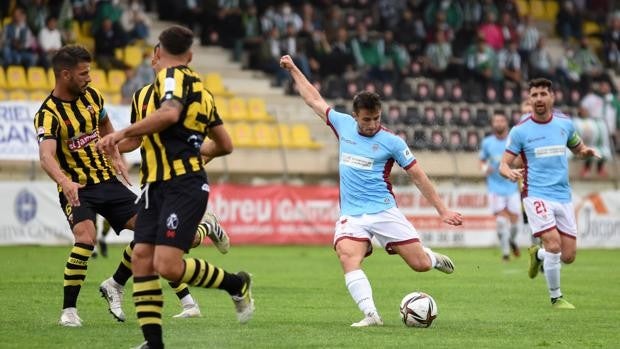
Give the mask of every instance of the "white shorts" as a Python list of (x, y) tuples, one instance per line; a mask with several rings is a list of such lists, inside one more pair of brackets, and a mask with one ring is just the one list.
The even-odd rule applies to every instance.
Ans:
[(334, 248), (341, 239), (351, 239), (357, 241), (368, 241), (368, 247), (366, 257), (372, 253), (372, 247), (371, 240), (374, 236), (381, 246), (385, 248), (388, 254), (393, 254), (397, 253), (391, 248), (395, 245), (407, 244), (420, 241), (419, 234), (398, 208), (395, 207), (373, 214), (366, 214), (355, 216), (341, 216), (335, 225)]
[(515, 215), (520, 214), (521, 210), (521, 201), (519, 192), (516, 192), (511, 195), (506, 196), (493, 193), (489, 193), (489, 198), (490, 206), (494, 215), (505, 209), (511, 213)]
[(544, 233), (553, 229), (557, 229), (560, 234), (566, 236), (576, 239), (577, 229), (573, 205), (571, 202), (567, 203), (563, 203), (532, 197), (527, 197), (523, 199), (524, 208), (528, 218), (529, 224), (531, 228), (533, 236), (538, 237)]

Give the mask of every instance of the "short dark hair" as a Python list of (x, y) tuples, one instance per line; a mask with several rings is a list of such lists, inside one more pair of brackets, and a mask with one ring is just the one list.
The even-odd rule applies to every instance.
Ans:
[(530, 80), (528, 83), (528, 93), (532, 88), (539, 87), (545, 87), (550, 91), (548, 92), (553, 92), (553, 84), (551, 80), (544, 78), (537, 78)]
[(362, 91), (355, 95), (353, 99), (353, 110), (356, 114), (359, 110), (364, 109), (371, 111), (376, 111), (381, 109), (381, 102), (380, 97), (377, 93), (366, 91)]
[(186, 27), (178, 25), (174, 25), (161, 32), (159, 36), (159, 42), (164, 49), (169, 53), (173, 55), (179, 55), (183, 54), (189, 50), (193, 42), (194, 35), (193, 31)]
[(508, 117), (504, 111), (502, 110), (497, 110), (493, 112), (492, 117), (499, 116), (505, 118), (508, 122)]
[(82, 62), (92, 62), (92, 57), (88, 50), (82, 46), (78, 45), (66, 45), (56, 52), (52, 59), (52, 65), (55, 75), (58, 76), (63, 69), (71, 69), (75, 67)]

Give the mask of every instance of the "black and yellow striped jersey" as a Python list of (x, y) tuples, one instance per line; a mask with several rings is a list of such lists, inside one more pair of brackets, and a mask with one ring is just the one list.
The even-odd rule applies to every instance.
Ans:
[(163, 101), (171, 99), (178, 99), (183, 105), (182, 115), (177, 123), (158, 133), (142, 136), (141, 156), (142, 160), (140, 174), (141, 184), (157, 181), (165, 181), (177, 176), (202, 170), (199, 148), (203, 141), (208, 135), (209, 129), (223, 123), (217, 112), (213, 96), (204, 86), (198, 74), (186, 67), (182, 66), (162, 70), (158, 75), (154, 84), (147, 85), (134, 93), (132, 103), (131, 122), (135, 123), (156, 110)]
[(96, 89), (88, 87), (84, 93), (72, 101), (64, 101), (50, 94), (44, 101), (34, 117), (34, 125), (39, 143), (46, 139), (55, 139), (57, 143), (56, 154), (60, 167), (66, 176), (74, 182), (86, 185), (90, 185), (106, 181), (115, 177), (114, 171), (103, 155), (96, 150), (95, 144), (100, 139), (99, 132), (99, 123), (107, 117), (102, 96)]

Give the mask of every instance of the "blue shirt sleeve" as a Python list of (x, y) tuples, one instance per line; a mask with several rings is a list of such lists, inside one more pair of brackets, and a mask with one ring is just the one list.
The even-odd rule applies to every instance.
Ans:
[(483, 161), (487, 161), (489, 159), (488, 142), (488, 138), (483, 139), (483, 140), (481, 144), (481, 148), (479, 154), (479, 159)]
[(522, 143), (518, 127), (513, 127), (510, 131), (509, 133), (507, 142), (506, 147), (506, 151), (507, 151), (515, 155), (518, 155), (522, 150)]
[(345, 124), (348, 119), (354, 119), (351, 115), (339, 112), (331, 108), (329, 108), (327, 112), (327, 124), (332, 127), (333, 127), (335, 131), (339, 134), (341, 133), (340, 131)]
[(396, 161), (402, 168), (407, 169), (415, 163), (416, 159), (407, 145), (399, 136), (395, 136), (395, 140), (392, 144), (392, 155)]

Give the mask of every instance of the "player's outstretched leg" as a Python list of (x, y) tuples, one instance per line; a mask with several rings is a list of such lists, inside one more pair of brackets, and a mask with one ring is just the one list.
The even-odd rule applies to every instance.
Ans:
[(64, 287), (63, 310), (59, 322), (60, 326), (73, 327), (78, 327), (82, 326), (82, 321), (78, 315), (76, 306), (79, 293), (86, 276), (88, 260), (92, 254), (94, 246), (81, 243), (75, 243), (68, 258), (64, 271)]
[(423, 247), (424, 252), (427, 254), (431, 261), (431, 266), (436, 269), (447, 274), (453, 273), (455, 268), (452, 260), (446, 255), (441, 254), (433, 251), (427, 247)]
[(174, 290), (176, 295), (179, 299), (183, 308), (181, 312), (173, 316), (173, 318), (184, 318), (201, 317), (201, 312), (199, 306), (193, 298), (189, 291), (188, 285), (184, 283), (169, 282), (170, 287)]
[(197, 247), (201, 243), (205, 236), (208, 236), (220, 253), (225, 254), (229, 251), (230, 245), (229, 237), (226, 232), (220, 224), (216, 216), (212, 212), (207, 212), (204, 217), (202, 222), (199, 224), (197, 232), (197, 238), (194, 243), (193, 247)]

